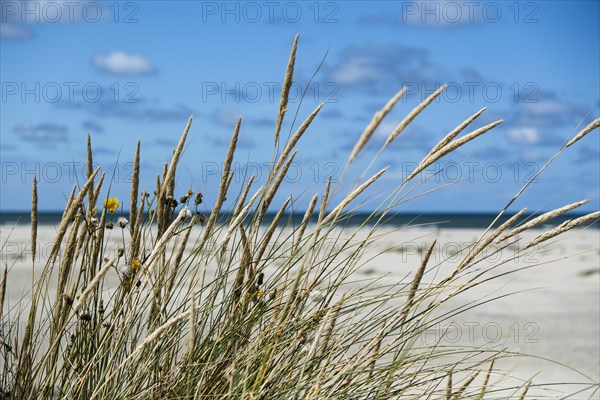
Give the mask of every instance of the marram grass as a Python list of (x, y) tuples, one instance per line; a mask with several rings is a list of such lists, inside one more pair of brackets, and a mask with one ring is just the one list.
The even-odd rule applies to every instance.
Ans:
[[(279, 135), (286, 115), (298, 41), (296, 37), (288, 62), (276, 121), (272, 167), (264, 186), (254, 186), (254, 176), (246, 180), (226, 221), (221, 216), (233, 176), (231, 168), (243, 121), (236, 122), (216, 199), (203, 199), (201, 192), (175, 193), (176, 172), (193, 118), (187, 124), (170, 161), (157, 176), (156, 187), (139, 191), (140, 142), (135, 151), (129, 218), (114, 219), (122, 203), (112, 198), (98, 198), (106, 175), (92, 168), (93, 150), (88, 139), (87, 180), (70, 194), (51, 250), (29, 295), (10, 308), (3, 306), (11, 271), (4, 266), (0, 286), (0, 315), (2, 325), (0, 399), (472, 399), (527, 398), (537, 384), (528, 377), (517, 377), (516, 384), (504, 384), (496, 362), (513, 354), (498, 348), (457, 348), (418, 344), (417, 337), (429, 327), (461, 310), (446, 306), (472, 287), (485, 284), (496, 265), (482, 267), (481, 260), (490, 255), (489, 247), (585, 203), (572, 203), (519, 225), (516, 216), (493, 230), (494, 220), (478, 241), (465, 251), (456, 269), (425, 285), (423, 276), (436, 268), (429, 260), (436, 242), (432, 240), (408, 279), (389, 286), (370, 281), (358, 286), (347, 285), (365, 260), (365, 249), (381, 239), (377, 224), (412, 196), (409, 184), (419, 171), (503, 122), (497, 121), (456, 138), (486, 110), (480, 110), (443, 137), (422, 160), (416, 171), (390, 191), (369, 218), (371, 224), (357, 227), (344, 239), (335, 228), (347, 218), (358, 198), (389, 170), (365, 171), (336, 205), (332, 199), (341, 186), (329, 180), (323, 193), (313, 195), (299, 226), (283, 229), (284, 215), (291, 211), (292, 197), (279, 204), (273, 202), (296, 152), (295, 148), (323, 106), (319, 105), (284, 143)], [(361, 154), (376, 129), (406, 91), (402, 88), (374, 117), (350, 153), (344, 174)], [(440, 94), (443, 87), (412, 110), (390, 134), (379, 155)], [(538, 236), (528, 247), (600, 218), (597, 212), (567, 222)], [(35, 246), (37, 231), (37, 182), (33, 180), (31, 242)], [(557, 155), (600, 125), (598, 118), (557, 151)], [(122, 247), (115, 249), (107, 246), (110, 228), (123, 233)], [(212, 203), (207, 216), (194, 212), (202, 201)], [(112, 270), (120, 276), (119, 284), (111, 285), (105, 278)], [(278, 211), (267, 227), (264, 219), (268, 210)], [(504, 213), (530, 183), (526, 184), (500, 213)], [(274, 239), (290, 246), (272, 246)], [(509, 259), (525, 251), (516, 249)], [(314, 213), (318, 222), (310, 223)]]

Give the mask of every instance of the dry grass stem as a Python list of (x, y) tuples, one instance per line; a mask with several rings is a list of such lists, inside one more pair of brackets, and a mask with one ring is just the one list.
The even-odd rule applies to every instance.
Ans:
[(580, 226), (597, 221), (600, 217), (600, 211), (596, 211), (598, 212), (593, 212), (573, 220), (568, 220), (564, 222), (558, 226), (550, 230), (539, 236), (532, 241), (526, 244), (523, 249), (524, 250), (528, 249), (534, 246), (568, 231), (577, 227)]
[(589, 203), (589, 200), (583, 200), (578, 202), (572, 203), (562, 207), (543, 214), (517, 227), (506, 233), (497, 239), (497, 244), (505, 240), (545, 222), (557, 217), (565, 213), (588, 203)]
[(406, 85), (391, 99), (387, 102), (383, 108), (375, 113), (372, 119), (359, 138), (352, 151), (347, 161), (346, 165), (350, 165), (368, 142), (385, 117), (386, 117), (407, 90)]
[(225, 200), (229, 184), (231, 181), (230, 170), (237, 144), (241, 123), (241, 117), (237, 121), (230, 143), (223, 167), (223, 171), (216, 202), (210, 214), (203, 236), (203, 240), (205, 240), (212, 234), (218, 215)]
[(429, 156), (436, 153), (439, 150), (443, 148), (447, 145), (467, 127), (477, 118), (485, 111), (487, 110), (487, 107), (484, 107), (477, 112), (472, 115), (460, 124), (453, 130), (450, 132), (435, 145), (430, 151), (428, 155), (425, 159)]
[(600, 118), (596, 118), (582, 130), (572, 139), (567, 143), (565, 147), (567, 148), (583, 138), (585, 136), (592, 131), (600, 127)]
[(446, 89), (447, 85), (445, 84), (441, 86), (433, 93), (424, 100), (407, 115), (397, 126), (394, 130), (388, 137), (383, 147), (385, 148), (395, 140), (414, 119), (430, 104)]
[(77, 303), (73, 306), (72, 313), (73, 314), (77, 313), (82, 306), (86, 303), (88, 298), (100, 283), (108, 271), (113, 268), (115, 264), (123, 254), (123, 250), (119, 249), (113, 256), (100, 270), (94, 277), (87, 286), (82, 292)]
[(38, 203), (37, 182), (37, 178), (34, 176), (32, 187), (32, 195), (31, 218), (31, 247), (32, 261), (32, 265), (35, 265), (37, 246), (38, 220)]
[(378, 172), (374, 175), (367, 181), (361, 185), (344, 198), (331, 212), (322, 222), (323, 226), (324, 225), (338, 217), (340, 213), (344, 210), (347, 205), (351, 202), (367, 188), (378, 179), (387, 171), (389, 167), (385, 167)]
[(286, 113), (288, 104), (289, 94), (293, 81), (293, 77), (297, 47), (299, 38), (299, 35), (296, 35), (293, 43), (291, 52), (289, 58), (281, 93), (280, 98), (279, 108), (277, 117), (275, 130), (274, 137), (274, 142), (277, 143), (279, 139), (280, 132), (282, 123)]
[(297, 235), (292, 249), (292, 254), (296, 253), (301, 243), (304, 233), (312, 215), (318, 199), (318, 195), (315, 194), (312, 198), (306, 210), (302, 220), (298, 229)]
[(430, 153), (421, 161), (417, 167), (404, 181), (409, 181), (426, 168), (444, 156), (448, 154), (477, 137), (482, 135), (505, 121), (502, 120), (498, 120), (474, 131), (460, 138), (450, 142), (444, 147), (434, 153)]
[(133, 235), (136, 229), (137, 221), (137, 202), (139, 186), (140, 160), (140, 141), (138, 140), (136, 147), (133, 166), (131, 186), (130, 201), (129, 210), (130, 208), (130, 215), (129, 219), (130, 223), (129, 230), (130, 228), (130, 234)]
[(3, 270), (2, 279), (0, 282), (0, 318), (2, 318), (3, 311), (6, 292), (7, 279), (8, 273), (8, 267), (5, 263), (5, 265)]
[(305, 132), (324, 105), (324, 103), (320, 103), (317, 107), (307, 118), (301, 125), (298, 129), (292, 136), (282, 152), (276, 163), (273, 173), (276, 174), (280, 169), (283, 164), (287, 159), (299, 140)]
[(404, 323), (413, 305), (413, 301), (417, 292), (431, 255), (438, 240), (434, 240), (427, 250), (418, 269), (415, 274), (409, 292), (408, 297), (401, 313), (401, 324)]

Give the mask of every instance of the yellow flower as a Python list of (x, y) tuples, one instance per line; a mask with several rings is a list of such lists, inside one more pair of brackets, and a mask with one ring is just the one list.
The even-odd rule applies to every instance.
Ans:
[(118, 199), (116, 198), (111, 197), (104, 201), (104, 206), (109, 212), (114, 213), (117, 209), (119, 205)]
[(133, 259), (131, 262), (131, 268), (134, 274), (140, 269), (141, 265), (140, 261), (137, 259)]
[(263, 297), (264, 293), (260, 288), (256, 293), (257, 298), (259, 298), (259, 299)]

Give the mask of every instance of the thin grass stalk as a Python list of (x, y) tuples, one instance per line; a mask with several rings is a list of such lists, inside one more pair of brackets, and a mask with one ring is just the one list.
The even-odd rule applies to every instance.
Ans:
[(446, 400), (452, 400), (453, 387), (452, 378), (452, 370), (450, 370), (447, 375), (446, 397)]
[(190, 308), (189, 325), (190, 329), (188, 339), (187, 347), (188, 357), (192, 357), (194, 353), (194, 350), (196, 342), (196, 305), (195, 292), (192, 287), (190, 291)]
[(142, 222), (145, 205), (147, 201), (148, 196), (147, 192), (143, 191), (141, 197), (141, 201), (137, 215), (136, 220), (137, 221), (135, 230), (132, 236), (130, 255), (133, 260), (139, 258), (139, 253), (141, 241)]
[(486, 393), (489, 382), (496, 358), (495, 356), (491, 361), (489, 366), (484, 377), (484, 379), (481, 385), (481, 389), (479, 395), (478, 400), (483, 400), (485, 393)]
[(552, 238), (563, 233), (580, 226), (584, 225), (588, 223), (594, 222), (600, 219), (600, 211), (596, 211), (575, 219), (573, 220), (568, 220), (564, 222), (558, 226), (542, 234), (537, 237), (532, 241), (526, 244), (523, 249), (524, 250), (528, 249)]
[[(255, 178), (254, 174), (250, 178), (244, 188), (243, 191), (236, 201), (236, 206), (232, 214), (232, 218), (236, 219), (240, 214), (245, 207), (246, 206), (245, 202), (251, 186)], [(230, 237), (226, 237), (223, 241), (221, 246), (222, 250), (221, 257), (223, 259), (226, 250), (229, 243)]]
[(68, 198), (64, 209), (61, 218), (61, 223), (66, 216), (75, 198), (75, 193), (77, 188), (77, 184), (76, 183), (73, 187), (71, 192)]
[(103, 244), (104, 242), (105, 229), (106, 223), (107, 210), (108, 209), (104, 208), (101, 215), (95, 234), (93, 238), (92, 253), (91, 261), (88, 269), (86, 272), (91, 276), (95, 273), (99, 263)]
[[(41, 281), (37, 288), (32, 290), (32, 298), (28, 320), (21, 345), (21, 349), (16, 369), (15, 380), (15, 396), (20, 397), (24, 397), (28, 391), (27, 386), (30, 381), (31, 367), (33, 357), (31, 351), (31, 341), (35, 324), (38, 302), (41, 291)], [(33, 259), (32, 264), (35, 269), (36, 246), (37, 240), (38, 218), (38, 206), (37, 183), (36, 177), (34, 177), (32, 192), (31, 227), (31, 232), (32, 254)], [(4, 289), (6, 283), (3, 283)], [(3, 297), (5, 292), (3, 288)]]
[(262, 192), (263, 187), (261, 186), (256, 192), (253, 196), (243, 208), (239, 211), (230, 224), (221, 245), (224, 251), (228, 242), (233, 234), (242, 223), (246, 217), (249, 210), (258, 196)]
[(129, 219), (130, 223), (130, 234), (132, 238), (136, 230), (137, 220), (137, 201), (139, 186), (140, 160), (140, 140), (138, 140), (135, 153), (132, 174), (131, 190), (130, 199), (130, 215)]
[(96, 204), (103, 182), (105, 175), (104, 171), (98, 180), (98, 182), (94, 190), (92, 203), (88, 204), (88, 209), (86, 214), (85, 223), (86, 224), (85, 229), (81, 229), (81, 232), (78, 239), (75, 252), (75, 257), (74, 262), (77, 262), (78, 257), (81, 253), (82, 248), (88, 237), (93, 239), (94, 235), (94, 230), (98, 229), (99, 221), (97, 217), (97, 209)]
[(572, 139), (565, 145), (565, 149), (571, 146), (580, 140), (592, 131), (600, 127), (600, 118), (597, 118), (594, 120), (583, 129)]
[(175, 256), (173, 261), (169, 278), (165, 286), (165, 296), (164, 294), (165, 302), (165, 308), (167, 303), (171, 296), (172, 290), (174, 286), (175, 282), (175, 278), (179, 269), (190, 235), (192, 231), (193, 223), (193, 219), (186, 229), (185, 229), (175, 250)]
[(225, 200), (228, 188), (228, 183), (231, 179), (230, 174), (230, 170), (237, 144), (241, 123), (241, 118), (238, 118), (230, 143), (223, 167), (223, 171), (219, 188), (217, 199), (208, 219), (206, 226), (203, 233), (203, 241), (205, 241), (209, 238), (213, 231), (218, 215)]
[(381, 347), (382, 342), (385, 337), (385, 328), (387, 325), (387, 320), (383, 320), (381, 328), (377, 332), (375, 341), (376, 343), (370, 363), (369, 368), (369, 378), (372, 378), (374, 374), (377, 362), (381, 357), (380, 353)]
[(35, 266), (37, 247), (38, 220), (38, 202), (37, 183), (37, 179), (35, 175), (34, 177), (32, 187), (32, 196), (31, 219), (31, 245), (32, 261), (32, 265)]
[(92, 184), (95, 177), (100, 170), (99, 166), (92, 174), (85, 183), (76, 198), (72, 202), (68, 210), (65, 210), (65, 214), (59, 228), (53, 247), (52, 247), (48, 258), (47, 265), (51, 265), (54, 261), (57, 255), (70, 222), (78, 209), (84, 197), (87, 193), (88, 189)]
[(367, 181), (361, 185), (349, 194), (335, 207), (323, 221), (322, 224), (326, 224), (331, 221), (336, 219), (339, 215), (345, 208), (352, 201), (378, 179), (387, 171), (389, 167), (385, 167), (378, 172), (374, 175)]
[(469, 117), (450, 132), (443, 138), (429, 151), (429, 155), (436, 153), (439, 150), (443, 148), (447, 145), (467, 127), (485, 111), (487, 110), (487, 107), (484, 107)]
[(434, 248), (437, 242), (437, 239), (434, 239), (426, 252), (418, 269), (416, 272), (410, 287), (409, 294), (401, 313), (400, 325), (403, 325), (413, 305), (413, 302), (421, 281)]
[(275, 174), (279, 171), (281, 167), (287, 159), (289, 155), (312, 122), (324, 105), (324, 103), (320, 103), (313, 111), (304, 121), (298, 129), (292, 136), (285, 146), (282, 152), (275, 165), (273, 172)]
[(322, 197), (319, 212), (318, 218), (317, 227), (314, 232), (317, 237), (319, 230), (324, 223), (326, 216), (327, 207), (329, 203), (330, 197), (330, 190), (332, 181), (332, 177), (329, 175)]
[[(130, 360), (145, 348), (165, 334), (168, 330), (182, 320), (189, 319), (190, 310), (183, 312), (165, 322), (165, 323), (158, 327), (142, 341), (142, 343), (135, 348), (131, 354), (130, 354), (107, 376), (102, 384), (94, 390), (90, 397), (91, 400), (97, 397), (104, 388), (113, 378), (126, 364)], [(103, 395), (101, 398), (105, 398)]]
[[(66, 306), (64, 299), (66, 283), (70, 275), (71, 268), (75, 254), (80, 223), (82, 216), (79, 212), (73, 223), (60, 266), (59, 271), (55, 299), (53, 309), (53, 315), (50, 328), (50, 343), (52, 343), (60, 333), (59, 331), (62, 329), (62, 317), (64, 313), (63, 306)], [(52, 351), (47, 366), (47, 374), (49, 375), (55, 370), (59, 347), (55, 347)]]
[[(157, 178), (157, 186), (155, 200), (155, 216), (158, 229), (158, 235), (161, 235), (169, 224), (170, 222), (170, 215), (171, 209), (170, 202), (167, 201), (166, 194), (163, 195), (163, 187), (165, 187), (164, 180), (168, 167), (168, 163), (165, 162), (162, 176), (162, 180), (158, 175)], [(164, 192), (168, 191), (165, 188)]]
[(543, 214), (513, 229), (500, 237), (497, 241), (498, 243), (503, 241), (518, 234), (530, 229), (537, 225), (541, 224), (565, 213), (588, 203), (590, 200), (583, 200), (578, 202), (572, 203), (562, 207)]
[(296, 35), (294, 40), (289, 58), (280, 96), (280, 100), (274, 135), (274, 142), (277, 143), (279, 139), (280, 132), (283, 120), (287, 111), (287, 109), (289, 94), (293, 81), (293, 77), (297, 47), (299, 35)]
[(505, 121), (501, 119), (491, 123), (449, 143), (445, 146), (434, 153), (430, 152), (419, 164), (415, 170), (405, 179), (405, 183), (409, 181), (415, 176), (423, 170), (444, 156), (448, 154), (477, 137), (482, 135)]
[(298, 229), (296, 238), (295, 238), (291, 254), (296, 254), (301, 243), (305, 230), (309, 223), (313, 213), (315, 206), (319, 196), (315, 194), (312, 198), (306, 210), (303, 218)]
[(452, 399), (460, 399), (463, 394), (466, 390), (480, 373), (479, 371), (475, 371), (474, 373), (469, 376), (457, 391), (452, 394)]
[(187, 212), (190, 212), (186, 209), (182, 209), (179, 213), (177, 218), (173, 221), (169, 227), (163, 234), (157, 242), (154, 247), (151, 253), (145, 263), (146, 271), (146, 277), (145, 281), (147, 282), (152, 275), (155, 266), (167, 243), (172, 237), (182, 221), (187, 217)]
[(459, 272), (471, 262), (499, 236), (510, 226), (521, 217), (526, 210), (526, 207), (518, 212), (502, 224), (491, 234), (487, 237), (483, 239), (478, 240), (471, 251), (467, 255), (460, 263), (454, 272), (452, 276), (454, 276)]
[[(89, 133), (88, 132), (87, 139), (87, 160), (86, 165), (87, 179), (88, 179), (92, 176), (93, 172), (93, 154), (92, 150), (91, 137)], [(88, 190), (88, 203), (91, 204), (93, 200), (93, 182), (92, 184)]]
[(2, 318), (3, 312), (4, 301), (5, 301), (6, 290), (8, 271), (8, 267), (5, 262), (4, 271), (3, 269), (2, 279), (0, 282), (0, 319)]
[(258, 249), (253, 260), (253, 264), (256, 265), (260, 262), (268, 246), (270, 240), (276, 229), (281, 218), (286, 210), (291, 198), (287, 198), (284, 202), (275, 216), (273, 220), (267, 229), (267, 230), (263, 236), (261, 245)]
[(397, 126), (391, 134), (387, 138), (383, 148), (385, 148), (395, 140), (414, 119), (430, 104), (446, 89), (447, 85), (448, 84), (444, 84), (424, 100), (407, 115)]
[(380, 124), (394, 107), (407, 90), (407, 86), (404, 86), (384, 106), (384, 107), (375, 113), (370, 122), (360, 136), (351, 153), (346, 163), (347, 166), (353, 163), (356, 157), (369, 141)]
[[(296, 297), (295, 291), (296, 292), (300, 284), (300, 282), (305, 271), (305, 265), (312, 265), (312, 256), (304, 256), (300, 265), (297, 271), (290, 289), (290, 293), (285, 302), (285, 304), (281, 310), (277, 318), (279, 321), (279, 330), (283, 329), (287, 320), (291, 315), (292, 309), (292, 305), (295, 301)], [(321, 202), (319, 215), (317, 224), (312, 234), (309, 247), (312, 248), (317, 241), (321, 231), (321, 227), (325, 225), (324, 221), (326, 218), (326, 212), (329, 199), (329, 195), (331, 187), (332, 177), (329, 176), (324, 190)]]
[(529, 381), (521, 393), (518, 400), (524, 400), (527, 394), (531, 384), (531, 381)]
[(537, 177), (562, 153), (566, 148), (566, 143), (547, 161), (545, 163), (534, 175), (530, 177), (527, 181), (511, 199), (507, 203), (488, 227), (485, 232), (487, 232), (498, 220), (504, 213), (522, 194), (532, 183), (536, 181)]
[(264, 198), (262, 202), (260, 212), (255, 225), (257, 229), (267, 212), (270, 205), (275, 196), (289, 169), (298, 151), (294, 151), (288, 159), (283, 168), (281, 172), (276, 178), (273, 183), (271, 189), (267, 193)]
[(187, 136), (192, 124), (193, 116), (190, 116), (182, 134), (176, 147), (173, 153), (173, 155), (162, 184), (161, 196), (164, 198), (168, 195), (173, 195), (173, 192), (167, 192), (167, 190), (174, 181), (176, 171), (185, 143)]
[(238, 197), (236, 204), (236, 206), (233, 213), (233, 216), (237, 216), (241, 210), (245, 207), (245, 202), (250, 189), (254, 181), (255, 177), (254, 175), (249, 178), (249, 179), (243, 190), (242, 194)]
[(242, 225), (239, 226), (240, 235), (240, 239), (242, 246), (242, 257), (232, 285), (232, 295), (233, 293), (232, 310), (238, 302), (242, 295), (242, 289), (247, 269), (248, 271), (248, 275), (252, 280), (255, 274), (252, 270), (252, 255), (250, 251), (250, 243)]
[(105, 173), (103, 171), (99, 178), (98, 182), (93, 192), (93, 197), (92, 202), (88, 204), (88, 212), (90, 217), (96, 215), (97, 211), (97, 201), (99, 197), (100, 192), (105, 177)]
[(56, 299), (62, 298), (62, 296), (66, 282), (69, 276), (75, 253), (79, 229), (80, 223), (82, 217), (79, 213), (75, 218), (75, 219), (72, 225), (70, 234), (65, 247), (59, 271), (57, 288)]
[(120, 258), (123, 254), (123, 250), (121, 247), (113, 256), (99, 271), (93, 278), (87, 286), (82, 292), (79, 298), (77, 303), (72, 307), (71, 315), (77, 314), (78, 310), (86, 304), (87, 300), (92, 293), (102, 280), (108, 271), (115, 266), (115, 264)]

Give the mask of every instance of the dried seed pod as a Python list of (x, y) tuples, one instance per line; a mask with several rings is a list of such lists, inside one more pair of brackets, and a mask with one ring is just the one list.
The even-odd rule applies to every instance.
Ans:
[(92, 317), (89, 313), (85, 313), (83, 314), (79, 317), (82, 321), (86, 321), (87, 322), (91, 321)]
[(63, 294), (63, 299), (65, 306), (71, 306), (73, 304), (73, 300), (67, 293)]
[(264, 273), (261, 272), (258, 276), (257, 279), (257, 285), (262, 285), (264, 281)]
[(186, 194), (180, 198), (180, 203), (184, 203), (188, 201), (191, 196), (193, 195), (193, 191), (192, 190), (188, 190)]
[(165, 204), (172, 208), (173, 208), (177, 207), (178, 203), (176, 199), (172, 196), (166, 196), (164, 200)]
[(120, 228), (121, 227), (123, 230), (129, 223), (129, 221), (124, 217), (119, 217), (117, 222)]

